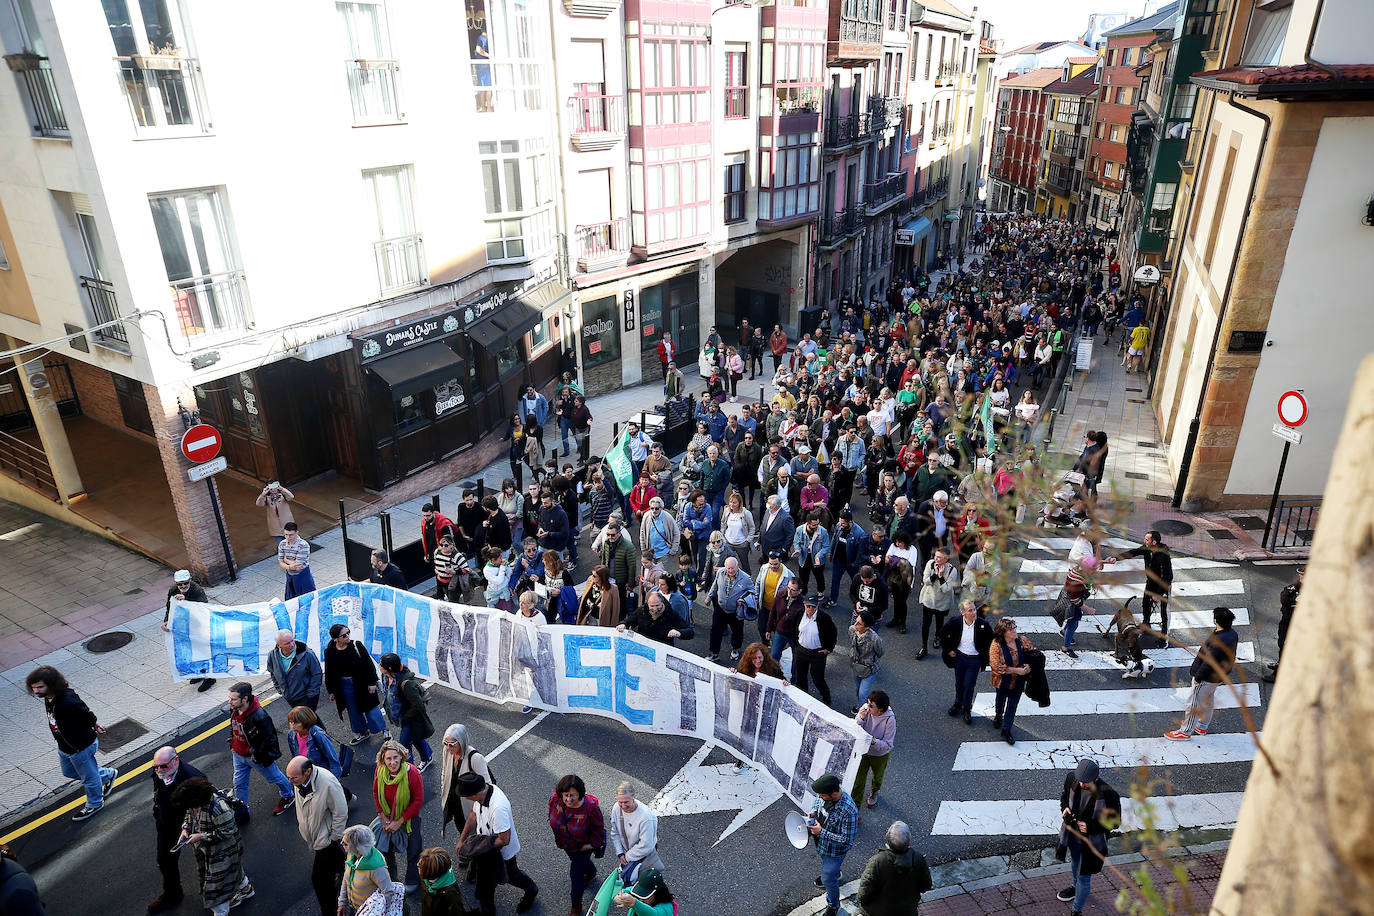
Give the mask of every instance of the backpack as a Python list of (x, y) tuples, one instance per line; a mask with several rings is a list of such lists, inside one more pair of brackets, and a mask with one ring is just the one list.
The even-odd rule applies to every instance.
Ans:
[(236, 825), (241, 827), (247, 824), (251, 819), (249, 806), (235, 796), (217, 788), (213, 794), (226, 803), (233, 812)]
[[(488, 775), (487, 781), (491, 785), (496, 785), (497, 781), (491, 767), (489, 760), (487, 763)], [(473, 771), (472, 756), (476, 753), (475, 749), (469, 749), (467, 756), (467, 764), (470, 772)]]

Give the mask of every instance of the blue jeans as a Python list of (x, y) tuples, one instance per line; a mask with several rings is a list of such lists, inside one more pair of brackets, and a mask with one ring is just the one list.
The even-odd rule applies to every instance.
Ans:
[(1064, 633), (1064, 648), (1068, 649), (1071, 647), (1075, 633), (1081, 621), (1082, 611), (1078, 610), (1076, 613), (1072, 613), (1066, 617)]
[(1068, 844), (1068, 849), (1071, 861), (1071, 870), (1073, 885), (1075, 892), (1072, 910), (1077, 911), (1083, 910), (1091, 891), (1092, 876), (1080, 874), (1084, 853), (1082, 841), (1070, 837)]
[(247, 756), (242, 755), (234, 751), (232, 755), (234, 760), (234, 794), (242, 802), (249, 804), (249, 776), (251, 770), (256, 770), (270, 783), (278, 788), (281, 798), (290, 799), (294, 798), (292, 786), (275, 762), (267, 766), (260, 765)]
[(349, 716), (351, 729), (356, 734), (381, 733), (387, 730), (380, 707), (376, 706), (364, 714), (359, 709), (352, 677), (342, 677), (340, 684), (340, 691)]
[(971, 711), (971, 705), (974, 698), (977, 680), (980, 669), (980, 661), (978, 655), (967, 655), (956, 650), (955, 667), (955, 684), (956, 690), (955, 703), (961, 706), (967, 711)]
[(104, 800), (103, 784), (117, 775), (114, 770), (99, 765), (96, 759), (98, 739), (84, 749), (74, 754), (68, 754), (59, 748), (58, 752), (62, 774), (69, 779), (80, 779), (85, 789), (87, 800), (86, 807), (94, 810), (103, 806)]
[(562, 447), (565, 452), (572, 452), (569, 446), (570, 436), (573, 431), (573, 426), (570, 419), (559, 418), (559, 425), (561, 436)]
[(1012, 679), (1010, 675), (1004, 675), (1004, 684), (996, 689), (995, 702), (995, 714), (1002, 719), (1002, 727), (1006, 730), (1011, 730), (1017, 709), (1024, 690), (1024, 682), (1019, 683), (1014, 689), (1007, 686), (1006, 682)]
[(877, 671), (867, 676), (855, 676), (857, 705), (862, 706), (866, 701), (875, 681), (877, 676)]
[(831, 568), (832, 580), (829, 592), (829, 599), (832, 603), (837, 601), (841, 586), (841, 580), (846, 573), (850, 575), (851, 581), (858, 576), (858, 567), (850, 567), (842, 558), (832, 557)]
[(841, 873), (844, 857), (820, 854), (821, 868), (821, 877), (826, 893), (827, 907), (838, 908), (840, 900), (839, 890)]
[(428, 761), (434, 756), (431, 747), (425, 739), (412, 740), (412, 726), (409, 722), (401, 725), (397, 740), (409, 750), (413, 747), (419, 751), (421, 762)]
[(772, 657), (775, 661), (780, 661), (783, 652), (787, 645), (787, 638), (779, 632), (774, 632), (771, 638), (770, 653)]

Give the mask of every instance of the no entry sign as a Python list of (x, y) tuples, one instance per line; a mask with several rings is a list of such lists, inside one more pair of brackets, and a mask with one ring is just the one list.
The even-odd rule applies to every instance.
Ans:
[(1278, 400), (1277, 409), (1279, 420), (1288, 427), (1299, 427), (1305, 422), (1308, 412), (1308, 406), (1304, 396), (1299, 392), (1292, 389), (1283, 393)]
[(222, 441), (219, 432), (213, 427), (207, 424), (197, 424), (187, 429), (181, 440), (181, 449), (184, 455), (188, 460), (198, 463), (208, 461), (217, 457), (221, 449)]

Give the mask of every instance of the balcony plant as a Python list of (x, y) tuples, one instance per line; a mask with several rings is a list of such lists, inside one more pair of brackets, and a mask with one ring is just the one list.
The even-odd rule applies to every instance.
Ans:
[(148, 54), (141, 54), (132, 56), (132, 63), (141, 70), (180, 70), (187, 59), (180, 48), (172, 44), (161, 46), (151, 46)]

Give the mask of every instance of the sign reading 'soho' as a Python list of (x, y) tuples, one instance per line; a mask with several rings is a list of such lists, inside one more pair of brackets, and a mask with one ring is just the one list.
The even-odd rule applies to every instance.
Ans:
[(470, 696), (498, 703), (514, 702), (561, 713), (586, 713), (613, 718), (632, 730), (707, 740), (764, 769), (798, 805), (807, 801), (813, 777), (831, 771), (851, 785), (870, 738), (854, 722), (800, 691), (770, 678), (749, 678), (672, 647), (600, 627), (538, 626), (500, 610), (449, 604), (386, 586), (349, 582), (292, 599), (235, 607), (190, 603), (174, 604), (166, 644), (175, 679), (262, 674), (279, 629), (289, 629), (319, 654), (333, 624), (344, 623), (375, 657), (392, 651), (417, 675)]

